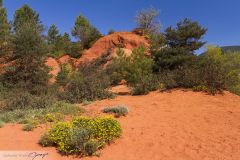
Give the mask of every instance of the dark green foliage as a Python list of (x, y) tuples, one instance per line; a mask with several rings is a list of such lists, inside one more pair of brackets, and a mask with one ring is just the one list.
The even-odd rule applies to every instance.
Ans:
[(23, 88), (34, 92), (34, 88), (38, 86), (46, 86), (49, 77), (48, 72), (48, 68), (45, 66), (43, 56), (45, 52), (44, 47), (43, 41), (40, 34), (39, 30), (35, 27), (37, 26), (27, 23), (22, 25), (22, 28), (19, 28), (18, 31), (14, 37), (14, 39), (13, 43), (15, 47), (14, 48), (14, 52), (12, 55), (11, 59), (15, 61), (14, 66), (10, 66), (6, 71), (4, 75), (4, 83), (7, 85), (15, 85), (16, 87), (16, 83)]
[(115, 117), (126, 116), (128, 113), (128, 108), (127, 107), (123, 105), (119, 105), (119, 106), (108, 107), (103, 109), (103, 113), (113, 113)]
[(72, 31), (72, 35), (77, 38), (80, 42), (84, 49), (86, 49), (90, 48), (93, 43), (98, 39), (102, 36), (101, 35), (99, 31), (93, 26), (90, 23), (83, 15), (81, 15), (76, 18), (75, 25)]
[(177, 69), (182, 66), (189, 62), (194, 56), (193, 54), (195, 50), (199, 49), (200, 48), (206, 43), (201, 40), (203, 36), (206, 32), (208, 30), (200, 26), (197, 22), (193, 22), (188, 19), (183, 20), (178, 23), (176, 28), (170, 27), (166, 29), (165, 33), (166, 47), (160, 50), (156, 51), (152, 53), (154, 61), (155, 61), (154, 71), (157, 72), (162, 71), (160, 70), (171, 69), (169, 70)]
[(48, 69), (44, 63), (44, 56), (46, 52), (46, 48), (45, 43), (42, 36), (42, 26), (40, 22), (38, 14), (25, 4), (23, 7), (17, 10), (15, 14), (13, 23), (15, 28), (12, 43), (13, 44), (12, 53), (9, 59), (10, 61), (14, 61), (13, 65), (7, 68), (6, 68), (5, 72), (3, 76), (3, 81), (4, 85), (11, 88), (16, 87), (21, 88), (28, 91), (32, 94), (37, 94), (39, 88), (46, 88), (49, 77), (48, 73)]
[(191, 53), (196, 50), (203, 46), (206, 43), (202, 41), (201, 40), (203, 35), (206, 33), (207, 29), (204, 28), (199, 25), (196, 21), (193, 22), (187, 18), (182, 21), (181, 21), (177, 24), (177, 28), (175, 29), (171, 27), (167, 28), (165, 32), (167, 43), (171, 48), (181, 48), (184, 50), (191, 52)]
[(49, 28), (48, 33), (48, 38), (47, 36), (49, 54), (51, 56), (59, 58), (60, 57), (66, 54), (67, 54), (75, 58), (79, 58), (81, 55), (82, 50), (83, 50), (81, 45), (80, 43), (72, 42), (71, 43), (71, 39), (68, 33), (65, 32), (63, 35), (60, 34), (58, 29), (57, 29), (56, 25), (53, 25)]

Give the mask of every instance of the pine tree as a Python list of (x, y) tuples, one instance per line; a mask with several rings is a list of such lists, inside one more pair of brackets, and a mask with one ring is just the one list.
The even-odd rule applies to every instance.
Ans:
[(45, 48), (46, 47), (43, 39), (42, 32), (41, 24), (38, 17), (38, 14), (29, 7), (25, 5), (16, 11), (13, 22), (15, 29), (15, 33), (13, 39), (13, 53), (11, 58), (14, 62), (14, 66), (12, 66), (10, 70), (7, 70), (4, 76), (5, 83), (6, 83), (13, 87), (17, 86), (25, 89), (33, 93), (39, 92), (39, 89), (47, 85), (48, 77), (48, 71), (44, 63), (44, 54), (46, 53)]
[(85, 49), (90, 48), (93, 43), (98, 39), (102, 36), (101, 35), (99, 31), (93, 26), (90, 23), (83, 15), (81, 15), (76, 18), (75, 25), (72, 31), (72, 35), (77, 38)]
[(202, 47), (205, 43), (202, 39), (203, 35), (206, 33), (207, 29), (204, 28), (196, 22), (193, 22), (188, 19), (184, 19), (186, 20), (181, 21), (178, 23), (176, 28), (170, 27), (167, 28), (165, 32), (165, 39), (166, 47), (162, 48), (161, 50), (157, 50), (152, 54), (154, 58), (155, 64), (155, 71), (158, 71), (168, 69), (173, 70), (171, 69), (176, 69), (182, 66), (188, 64), (185, 62), (190, 62), (191, 64), (191, 60), (194, 59), (194, 51)]
[(39, 14), (35, 11), (29, 6), (27, 5), (25, 5), (20, 8), (21, 9), (16, 10), (14, 17), (13, 26), (13, 28), (15, 32), (25, 24), (28, 23), (30, 23), (34, 25), (40, 29), (43, 30), (43, 25), (42, 25), (40, 20), (39, 18)]
[(10, 37), (11, 28), (9, 23), (7, 19), (7, 12), (5, 8), (3, 7), (2, 0), (0, 2), (0, 55), (4, 55), (8, 53), (9, 49)]
[(193, 21), (193, 23), (190, 19), (186, 18), (178, 23), (176, 29), (172, 27), (168, 27), (165, 32), (167, 43), (171, 48), (180, 48), (190, 52), (191, 53), (192, 53), (196, 50), (202, 47), (205, 43), (206, 42), (202, 41), (202, 36), (206, 33), (207, 29), (199, 25), (198, 22)]
[(56, 44), (56, 42), (59, 36), (59, 30), (58, 30), (56, 25), (55, 24), (51, 25), (51, 26), (48, 31), (48, 44)]

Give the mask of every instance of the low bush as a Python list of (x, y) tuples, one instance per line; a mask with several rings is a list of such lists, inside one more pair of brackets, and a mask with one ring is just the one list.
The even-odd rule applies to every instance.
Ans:
[(7, 93), (6, 94), (4, 98), (5, 102), (4, 110), (11, 110), (34, 109), (47, 108), (47, 107), (52, 105), (56, 100), (54, 97), (48, 94), (44, 95), (35, 95), (31, 94), (27, 91), (16, 89), (17, 90), (12, 90)]
[(109, 88), (111, 84), (110, 83), (109, 77), (105, 70), (103, 69), (103, 65), (107, 62), (106, 58), (108, 57), (109, 53), (106, 53), (100, 58), (90, 63), (83, 65), (79, 68), (79, 70), (72, 74), (72, 75), (69, 82), (66, 86), (63, 93), (60, 94), (60, 98), (65, 100), (71, 103), (81, 103), (84, 101), (92, 101), (100, 99), (110, 98), (114, 95), (108, 91), (108, 87)]
[(64, 154), (77, 154), (83, 156), (94, 155), (99, 148), (103, 147), (105, 143), (109, 143), (120, 136), (122, 132), (121, 126), (117, 121), (110, 117), (102, 117), (93, 119), (85, 117), (78, 117), (69, 122), (60, 122), (54, 125), (47, 133), (43, 135), (39, 142), (43, 146), (56, 146), (59, 151)]
[(37, 124), (36, 122), (31, 122), (33, 123), (28, 123), (24, 125), (22, 129), (25, 131), (30, 132), (28, 131), (33, 131), (34, 128), (36, 128)]
[(103, 109), (103, 113), (110, 113), (114, 114), (114, 116), (118, 118), (118, 117), (125, 116), (129, 113), (127, 112), (129, 112), (127, 107), (123, 105), (119, 105), (119, 106), (108, 107)]
[(71, 65), (69, 64), (65, 64), (61, 66), (61, 70), (58, 74), (56, 78), (58, 84), (63, 86), (67, 84), (69, 82), (69, 78), (70, 78), (73, 71), (73, 69)]
[(146, 94), (153, 90), (157, 90), (157, 80), (152, 71), (153, 64), (153, 60), (149, 57), (146, 56), (145, 48), (142, 45), (141, 47), (134, 49), (132, 53), (129, 57), (126, 56), (123, 50), (119, 49), (117, 53), (118, 57), (114, 59), (112, 64), (111, 64), (107, 67), (107, 71), (110, 76), (112, 85), (113, 84), (118, 84), (121, 80), (125, 79), (132, 89), (132, 94), (135, 95), (141, 95)]
[(44, 123), (50, 121), (55, 121), (63, 119), (63, 116), (66, 115), (79, 115), (84, 112), (84, 110), (77, 106), (72, 104), (70, 104), (63, 102), (59, 101), (61, 102), (58, 102), (45, 108), (41, 108), (37, 109), (35, 108), (25, 109), (5, 110), (0, 113), (0, 120), (6, 123), (19, 123), (26, 124), (31, 121), (36, 121), (40, 123)]

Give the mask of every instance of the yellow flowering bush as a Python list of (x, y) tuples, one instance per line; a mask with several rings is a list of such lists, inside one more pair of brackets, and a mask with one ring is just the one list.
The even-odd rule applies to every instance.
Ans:
[(70, 145), (71, 137), (72, 128), (73, 128), (71, 123), (69, 122), (59, 122), (53, 126), (48, 132), (48, 139), (51, 143), (56, 145), (59, 151), (66, 154), (72, 153), (74, 150), (72, 146)]
[(103, 147), (105, 143), (110, 143), (116, 138), (120, 137), (122, 132), (121, 128), (120, 123), (111, 116), (107, 116), (95, 118), (91, 118), (80, 116), (82, 117), (75, 117), (72, 121), (68, 122), (59, 122), (50, 128), (48, 132), (43, 135), (40, 141), (40, 144), (45, 147), (46, 146), (56, 146), (58, 150), (62, 153), (67, 154), (77, 154), (82, 156), (89, 155), (93, 155), (99, 148)]

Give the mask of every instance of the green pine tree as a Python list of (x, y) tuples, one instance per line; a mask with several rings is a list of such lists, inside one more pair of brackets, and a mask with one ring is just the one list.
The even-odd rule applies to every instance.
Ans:
[(51, 44), (56, 44), (56, 42), (59, 36), (59, 31), (56, 25), (55, 24), (51, 25), (51, 26), (48, 31), (48, 43)]
[(5, 8), (3, 7), (2, 0), (0, 2), (0, 55), (4, 55), (8, 53), (9, 49), (10, 41), (10, 37), (11, 27), (7, 19), (7, 12)]
[(45, 47), (46, 49), (45, 43), (43, 39), (42, 28), (39, 26), (42, 26), (38, 18), (38, 14), (29, 7), (25, 5), (16, 11), (14, 18), (13, 23), (15, 27), (15, 33), (13, 39), (13, 51), (11, 59), (14, 61), (14, 65), (8, 69), (4, 75), (5, 84), (7, 84), (13, 87), (20, 87), (24, 89), (29, 91), (34, 94), (47, 85), (48, 78), (49, 78), (48, 74), (48, 70), (44, 63), (44, 56), (46, 52)]
[(72, 35), (77, 38), (85, 49), (90, 48), (93, 43), (98, 39), (102, 36), (101, 35), (99, 31), (93, 26), (90, 23), (83, 15), (81, 15), (76, 18), (75, 25), (72, 31)]

